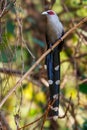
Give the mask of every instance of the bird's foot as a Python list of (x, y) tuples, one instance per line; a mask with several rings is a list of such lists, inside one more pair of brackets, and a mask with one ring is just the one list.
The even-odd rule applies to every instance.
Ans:
[(62, 37), (60, 37), (59, 40), (63, 41)]
[(54, 45), (50, 44), (50, 48), (52, 52), (53, 50), (52, 46)]

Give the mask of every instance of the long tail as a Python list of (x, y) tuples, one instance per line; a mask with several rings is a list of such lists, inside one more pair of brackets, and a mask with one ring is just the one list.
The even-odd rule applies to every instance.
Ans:
[(54, 102), (52, 106), (51, 105), (51, 110), (52, 116), (55, 120), (56, 119), (58, 118), (59, 110), (58, 111), (59, 107), (59, 96), (60, 82), (60, 52), (58, 51), (58, 47), (56, 47), (52, 52), (47, 55), (46, 59), (47, 69), (48, 78), (50, 93), (50, 98), (51, 102)]

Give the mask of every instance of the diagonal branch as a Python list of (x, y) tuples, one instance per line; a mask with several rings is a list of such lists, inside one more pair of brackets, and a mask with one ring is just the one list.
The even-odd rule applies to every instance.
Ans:
[[(6, 14), (9, 12), (9, 11), (14, 5), (16, 1), (17, 0), (12, 1), (14, 2), (9, 2), (5, 5), (3, 10), (2, 11), (0, 15), (0, 19)], [(12, 5), (8, 8), (10, 9), (7, 9), (7, 5), (8, 7), (11, 3)]]
[(14, 87), (11, 89), (10, 90), (7, 94), (2, 100), (0, 104), (0, 109), (6, 101), (13, 92), (19, 87), (21, 83), (25, 78), (31, 74), (31, 73), (36, 67), (45, 57), (45, 56), (51, 52), (55, 47), (59, 45), (61, 41), (62, 41), (73, 32), (84, 23), (87, 22), (87, 17), (86, 17), (84, 18), (77, 24), (75, 26), (65, 33), (65, 35), (63, 35), (63, 37), (56, 42), (55, 43), (52, 47), (45, 52), (35, 63), (22, 77), (20, 80), (18, 80)]

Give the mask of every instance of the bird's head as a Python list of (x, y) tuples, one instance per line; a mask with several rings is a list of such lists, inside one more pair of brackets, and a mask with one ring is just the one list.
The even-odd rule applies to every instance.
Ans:
[(57, 15), (56, 14), (53, 10), (48, 10), (43, 12), (42, 11), (42, 15), (46, 16), (47, 18), (47, 20), (52, 21), (59, 20)]
[(53, 11), (51, 10), (50, 10), (42, 12), (42, 15), (52, 16), (57, 14)]
[[(55, 12), (51, 10), (47, 10), (47, 11), (42, 12), (42, 15), (47, 16), (45, 17), (46, 19), (45, 20), (47, 33), (49, 33), (50, 37), (52, 32), (53, 32), (52, 36), (54, 33), (54, 32), (58, 35), (55, 35), (59, 38), (60, 38), (64, 29), (59, 19), (59, 18)], [(51, 42), (53, 42), (52, 39)]]

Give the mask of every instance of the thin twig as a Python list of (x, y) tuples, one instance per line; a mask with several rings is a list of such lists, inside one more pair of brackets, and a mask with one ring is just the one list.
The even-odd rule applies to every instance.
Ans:
[[(84, 54), (81, 54), (77, 56), (74, 56), (71, 58), (76, 59), (82, 58), (86, 56), (87, 56), (87, 53), (82, 53)], [(70, 60), (70, 58), (69, 58), (67, 59), (66, 59), (62, 61), (61, 60), (61, 64), (65, 62), (71, 61)]]
[(43, 115), (34, 121), (18, 129), (19, 130), (23, 129), (37, 122), (43, 118), (45, 114), (43, 114)]
[(66, 116), (70, 106), (71, 102), (72, 95), (71, 95), (69, 100), (68, 105), (65, 112), (63, 116), (59, 116), (58, 118), (61, 118), (59, 119), (64, 118), (66, 117), (64, 116)]
[[(49, 100), (48, 106), (44, 114), (40, 117), (34, 121), (20, 128), (17, 129), (19, 130), (23, 129), (39, 121), (43, 118), (44, 118), (43, 121), (41, 128), (41, 130), (43, 129), (44, 124), (46, 120), (46, 118), (49, 119), (53, 119), (51, 118), (47, 118), (48, 114), (49, 111), (51, 107), (54, 103), (56, 99), (54, 99), (51, 103)], [(68, 105), (65, 112), (63, 116), (59, 116), (58, 118), (61, 118), (59, 119), (64, 118), (65, 118), (66, 115), (69, 109), (69, 107), (71, 103), (71, 97), (73, 96), (70, 96), (70, 98), (68, 102)]]
[(0, 15), (0, 19), (6, 14), (7, 14), (14, 5), (16, 1), (17, 0), (14, 0), (13, 3), (9, 9), (7, 11), (6, 8), (9, 4), (10, 5), (11, 2), (7, 3), (6, 7), (4, 8), (2, 13)]
[(49, 111), (52, 105), (55, 101), (54, 99), (53, 102), (49, 102), (47, 109), (45, 113), (44, 119), (42, 124), (41, 129), (42, 130), (47, 117)]
[(85, 17), (85, 18), (81, 20), (78, 24), (73, 27), (62, 36), (61, 39), (60, 39), (56, 42), (55, 43), (52, 47), (45, 52), (35, 63), (22, 77), (21, 79), (17, 81), (16, 85), (11, 89), (10, 90), (1, 102), (0, 105), (0, 109), (9, 97), (20, 85), (23, 80), (33, 71), (36, 67), (46, 56), (47, 55), (57, 46), (58, 46), (61, 41), (62, 41), (73, 32), (84, 23), (87, 22), (87, 17)]
[[(17, 70), (12, 70), (8, 68), (0, 68), (0, 73), (2, 73), (10, 75), (19, 75), (20, 76), (21, 75), (21, 71)], [(25, 74), (25, 72), (22, 73)]]
[(26, 48), (33, 59), (34, 62), (35, 60), (35, 56), (34, 55), (27, 46), (26, 42), (23, 36), (23, 32), (22, 19), (20, 21), (19, 15), (18, 17), (18, 13), (15, 8), (16, 16), (17, 20), (19, 29), (19, 37), (24, 45), (25, 45)]
[(0, 19), (1, 18), (6, 9), (7, 5), (7, 0), (5, 0), (3, 9), (0, 15)]
[(4, 129), (8, 130), (12, 130), (9, 125), (7, 120), (6, 119), (5, 113), (2, 111), (0, 111), (0, 130), (6, 130)]
[(40, 117), (34, 121), (18, 129), (19, 130), (23, 129), (37, 122), (43, 118), (44, 118), (41, 128), (41, 130), (43, 129), (43, 126), (46, 119), (49, 111), (51, 107), (55, 101), (57, 99), (54, 99), (51, 103), (49, 100), (48, 106), (44, 114)]
[[(13, 74), (11, 75), (16, 75), (20, 76), (20, 74), (21, 76), (21, 71), (15, 70), (11, 70), (8, 68), (0, 68), (0, 73), (2, 73), (10, 75)], [(75, 59), (79, 59), (84, 57), (87, 56), (87, 53), (83, 53), (83, 54), (76, 56), (71, 57), (74, 59), (75, 57)], [(70, 61), (70, 58), (69, 58), (67, 59), (66, 59), (62, 61), (61, 62), (62, 65), (64, 63)], [(22, 74), (25, 74), (27, 72), (23, 72)]]

